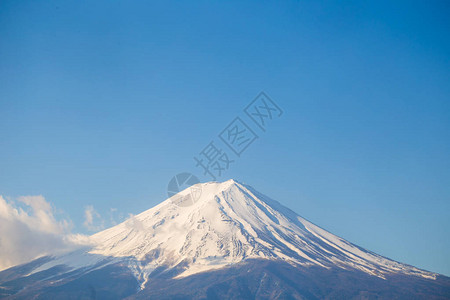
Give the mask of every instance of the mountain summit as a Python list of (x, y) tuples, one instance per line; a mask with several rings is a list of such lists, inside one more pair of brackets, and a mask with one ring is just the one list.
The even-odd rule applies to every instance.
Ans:
[[(287, 298), (310, 299), (348, 295), (355, 297), (404, 297), (445, 298), (449, 293), (449, 281), (446, 277), (391, 260), (357, 246), (317, 226), (249, 186), (232, 180), (220, 183), (214, 182), (194, 185), (154, 207), (118, 225), (91, 236), (92, 246), (59, 256), (45, 257), (29, 263), (0, 272), (0, 293), (11, 298), (24, 298), (34, 295), (44, 298), (65, 297), (73, 294), (115, 299), (127, 296), (131, 299), (140, 297), (173, 298), (182, 296), (188, 298)], [(407, 289), (409, 285), (414, 286), (414, 290)], [(84, 285), (90, 288), (76, 288)]]

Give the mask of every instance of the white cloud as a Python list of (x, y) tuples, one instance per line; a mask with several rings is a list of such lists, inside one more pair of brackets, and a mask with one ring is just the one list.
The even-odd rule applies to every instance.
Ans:
[(100, 214), (96, 211), (92, 205), (88, 205), (85, 209), (85, 220), (83, 224), (88, 230), (93, 231), (98, 231), (104, 228), (104, 222)]
[(113, 226), (117, 224), (117, 222), (115, 218), (115, 214), (117, 213), (117, 208), (110, 208), (109, 213), (109, 220), (111, 225)]
[(143, 223), (139, 220), (132, 214), (130, 213), (128, 218), (125, 223), (127, 227), (134, 229), (138, 231), (142, 231), (145, 230)]
[(47, 202), (43, 196), (29, 196), (19, 197), (16, 202), (0, 196), (0, 270), (28, 261), (43, 255), (52, 254), (73, 249), (82, 245), (86, 245), (89, 241), (89, 237), (79, 234), (75, 235), (70, 233), (72, 225), (71, 221), (66, 219), (56, 220), (54, 213), (54, 208)]

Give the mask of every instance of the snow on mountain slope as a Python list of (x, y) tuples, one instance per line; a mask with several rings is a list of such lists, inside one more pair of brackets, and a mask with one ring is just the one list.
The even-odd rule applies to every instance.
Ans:
[[(346, 269), (357, 269), (382, 278), (389, 273), (396, 273), (421, 276), (427, 278), (435, 278), (436, 274), (390, 260), (352, 244), (324, 230), (299, 216), (277, 202), (257, 192), (251, 187), (230, 180), (222, 183), (215, 182), (199, 184), (202, 191), (200, 198), (193, 203), (188, 189), (150, 209), (118, 225), (98, 233), (92, 236), (93, 247), (85, 251), (81, 250), (58, 258), (40, 267), (41, 270), (63, 263), (73, 268), (96, 268), (119, 261), (128, 265), (144, 286), (149, 274), (158, 267), (172, 268), (177, 267), (183, 270), (177, 277), (183, 277), (200, 272), (219, 268), (251, 258), (258, 258), (274, 260), (280, 259), (294, 265), (330, 267), (338, 267)], [(192, 202), (186, 203), (176, 203), (181, 199)]]

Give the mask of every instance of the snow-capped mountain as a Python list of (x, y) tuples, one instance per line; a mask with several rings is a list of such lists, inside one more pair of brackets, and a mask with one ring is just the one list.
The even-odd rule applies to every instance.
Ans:
[[(221, 274), (221, 278), (243, 266), (267, 264), (281, 264), (293, 274), (302, 270), (308, 270), (316, 274), (330, 272), (354, 274), (380, 282), (393, 278), (410, 278), (414, 281), (437, 282), (442, 276), (391, 260), (361, 248), (313, 224), (277, 202), (258, 192), (249, 186), (231, 180), (221, 183), (215, 182), (199, 184), (183, 191), (152, 208), (118, 225), (91, 236), (92, 245), (64, 255), (44, 258), (27, 265), (26, 277), (40, 278), (31, 280), (32, 284), (16, 293), (10, 292), (12, 298), (27, 295), (27, 290), (39, 294), (45, 291), (57, 290), (73, 281), (99, 272), (124, 276), (130, 281), (129, 296), (148, 295), (149, 290), (154, 291), (156, 282), (172, 280), (178, 283), (207, 274)], [(24, 276), (14, 276), (11, 268), (6, 279), (23, 280)], [(5, 290), (5, 276), (5, 272), (0, 272), (0, 284)], [(449, 286), (447, 281), (442, 293), (449, 292)], [(180, 287), (177, 295), (188, 295)], [(192, 190), (197, 192), (198, 197), (193, 197)], [(269, 278), (275, 281), (273, 273)], [(118, 293), (119, 298), (125, 295)], [(260, 271), (268, 276), (266, 271)], [(251, 294), (251, 298), (258, 296)]]

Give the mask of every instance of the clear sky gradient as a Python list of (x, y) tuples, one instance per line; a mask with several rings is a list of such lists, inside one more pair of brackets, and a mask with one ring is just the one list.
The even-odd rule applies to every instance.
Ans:
[(87, 232), (82, 226), (85, 208), (91, 204), (108, 223), (111, 207), (124, 214), (142, 212), (165, 199), (167, 184), (173, 175), (185, 171), (196, 173), (203, 182), (209, 180), (195, 165), (193, 158), (237, 116), (246, 121), (243, 109), (261, 91), (265, 91), (283, 110), (283, 115), (269, 124), (266, 133), (253, 126), (259, 137), (218, 180), (233, 178), (249, 184), (320, 226), (361, 246), (390, 258), (450, 276), (450, 8), (447, 1), (380, 1), (366, 2), (268, 1), (78, 1), (0, 1), (0, 195), (13, 198), (23, 195), (42, 195), (75, 224), (74, 232)]

